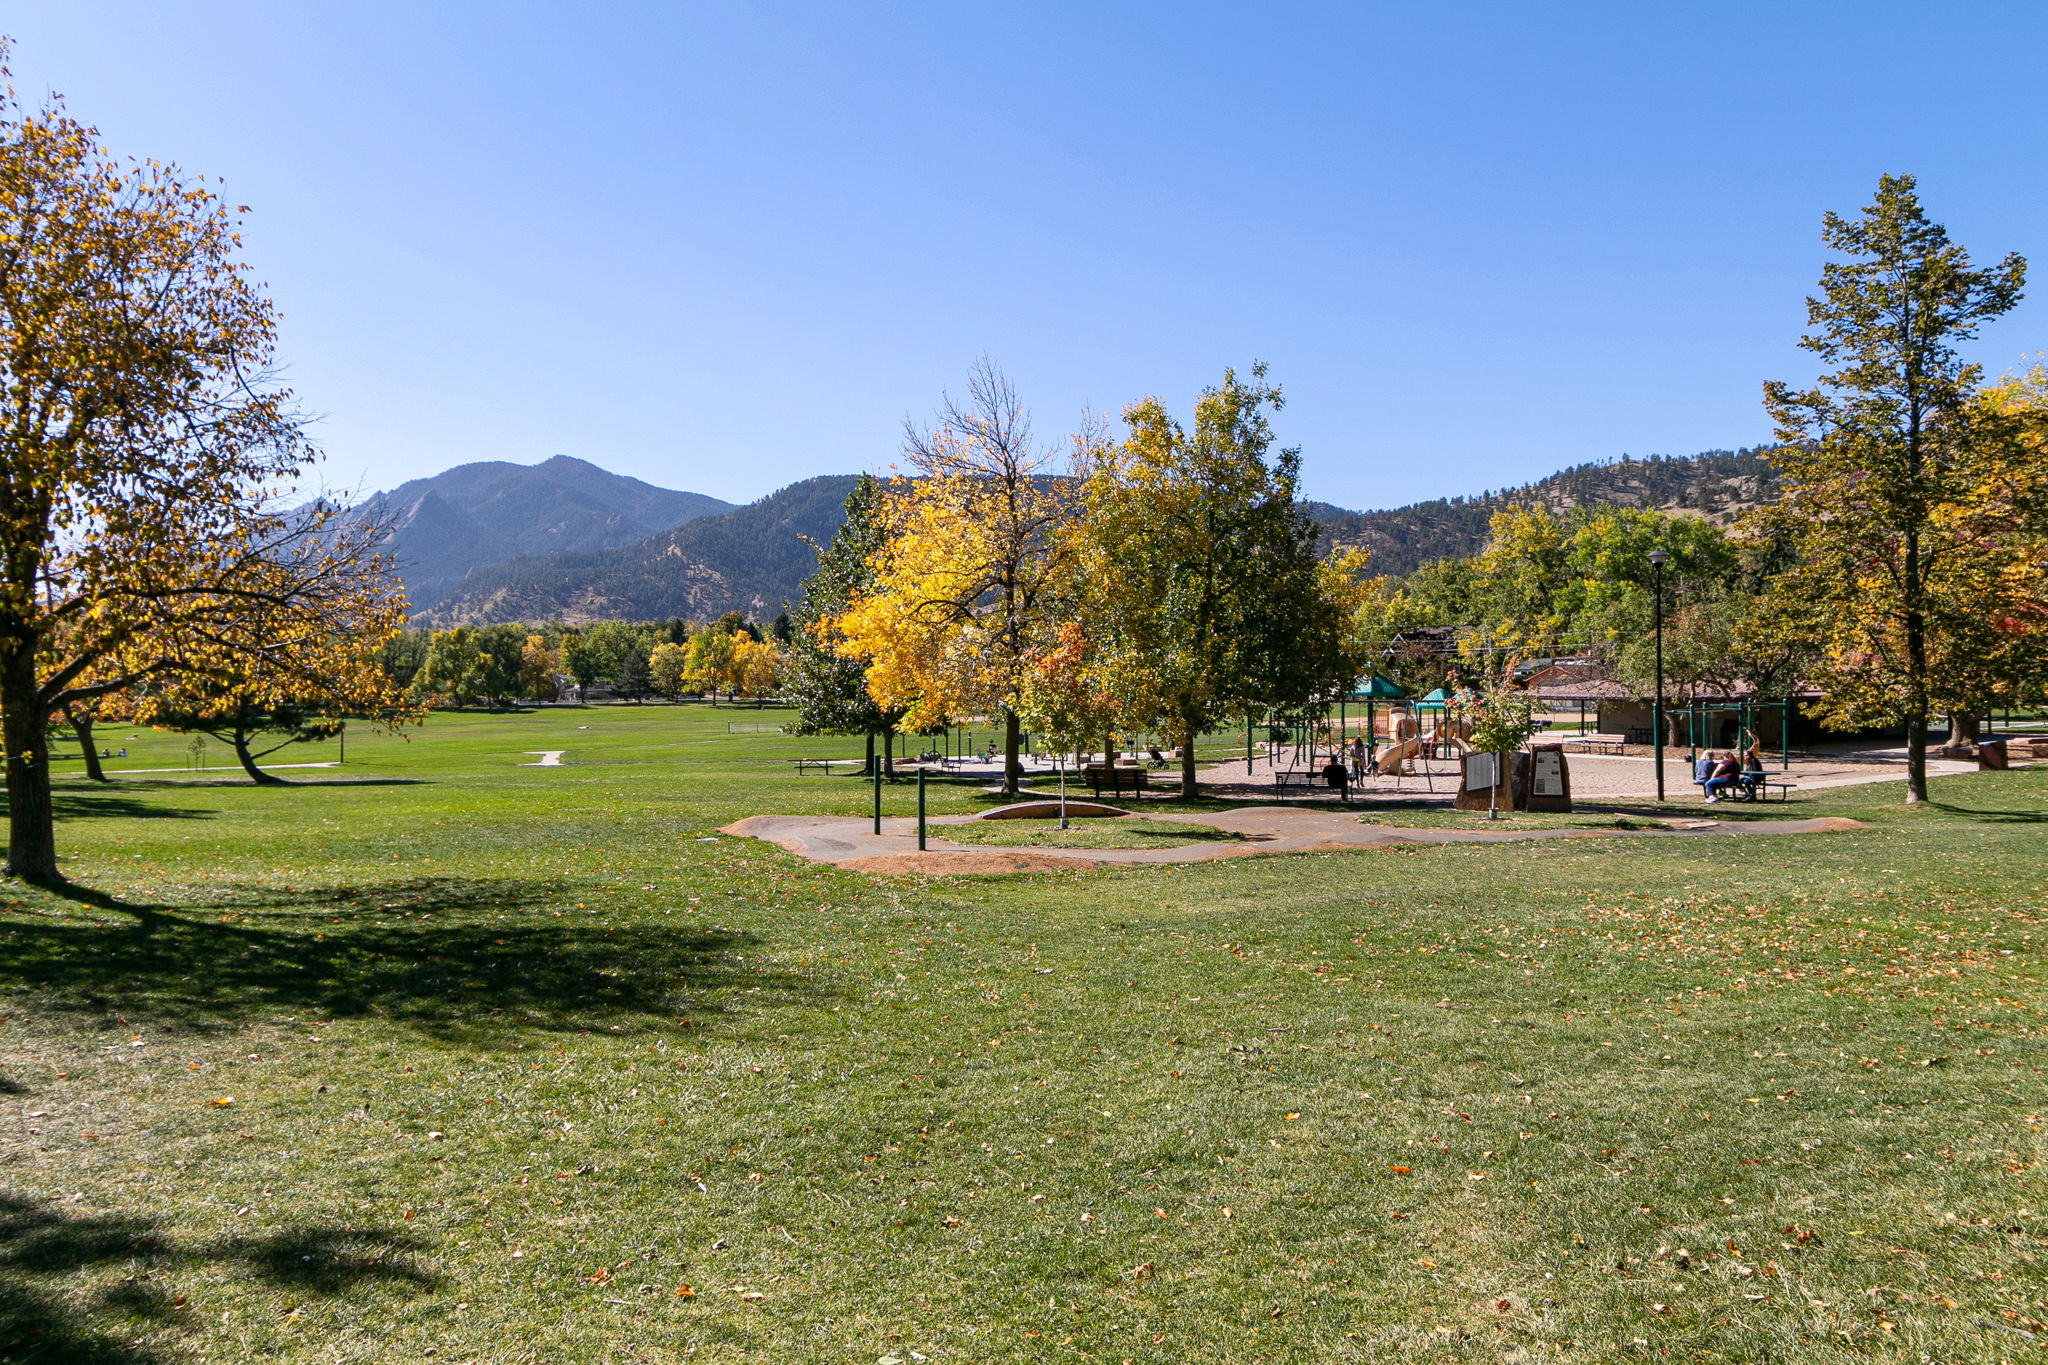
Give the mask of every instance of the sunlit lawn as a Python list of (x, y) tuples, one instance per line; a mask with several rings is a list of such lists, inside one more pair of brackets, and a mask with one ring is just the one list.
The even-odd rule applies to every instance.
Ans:
[[(1872, 828), (1826, 835), (1461, 845), (923, 883), (843, 874), (716, 831), (746, 813), (867, 809), (864, 782), (791, 773), (788, 757), (855, 753), (853, 743), (724, 732), (778, 713), (652, 706), (438, 717), (409, 742), (352, 735), (345, 768), (295, 774), (327, 785), (258, 791), (223, 773), (60, 785), (73, 898), (0, 887), (0, 1359), (636, 1361), (1792, 1360), (2031, 1361), (2044, 1353), (2043, 1122), (2048, 1099), (2039, 948), (2048, 889), (2048, 770), (1946, 779), (1935, 810), (1906, 812), (1891, 784), (1806, 797), (1770, 815), (1853, 814)], [(136, 766), (178, 766), (184, 737), (120, 732)], [(931, 809), (966, 812), (994, 798), (942, 783)], [(517, 767), (542, 749), (567, 750), (563, 768)]]

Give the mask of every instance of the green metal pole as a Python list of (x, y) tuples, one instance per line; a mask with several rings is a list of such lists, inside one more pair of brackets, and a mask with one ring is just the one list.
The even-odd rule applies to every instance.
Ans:
[(1655, 765), (1656, 800), (1661, 804), (1666, 800), (1664, 762), (1664, 699), (1661, 582), (1663, 562), (1662, 551), (1653, 552), (1653, 607), (1655, 650), (1655, 695), (1653, 707), (1653, 761)]
[(1789, 771), (1789, 732), (1792, 713), (1792, 699), (1789, 695), (1783, 706), (1781, 721), (1781, 771)]
[(926, 771), (921, 766), (917, 775), (917, 838), (919, 851), (926, 851)]
[(882, 770), (878, 765), (873, 776), (872, 793), (872, 830), (875, 835), (879, 835), (881, 831), (882, 783)]
[(1253, 752), (1252, 723), (1251, 714), (1249, 710), (1245, 713), (1246, 735), (1246, 773), (1248, 778), (1252, 775), (1254, 763)]

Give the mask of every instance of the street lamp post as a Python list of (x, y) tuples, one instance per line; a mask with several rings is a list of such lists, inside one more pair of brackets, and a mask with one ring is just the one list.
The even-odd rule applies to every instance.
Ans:
[(1653, 598), (1655, 693), (1653, 708), (1653, 736), (1657, 799), (1661, 804), (1666, 798), (1664, 762), (1662, 612), (1661, 586), (1663, 569), (1670, 557), (1666, 551), (1657, 548), (1647, 556), (1653, 570)]

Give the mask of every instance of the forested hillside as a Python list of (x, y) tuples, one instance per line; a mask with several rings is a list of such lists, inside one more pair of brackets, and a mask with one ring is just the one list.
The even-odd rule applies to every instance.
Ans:
[[(836, 530), (855, 475), (830, 475), (799, 482), (745, 507), (703, 516), (623, 546), (527, 556), (475, 568), (414, 615), (419, 624), (440, 626), (525, 621), (655, 620), (676, 617), (705, 621), (733, 609), (757, 618), (772, 616), (795, 598), (816, 560), (804, 537), (823, 542)], [(1432, 560), (1469, 556), (1484, 548), (1490, 516), (1505, 506), (1539, 504), (1558, 512), (1574, 506), (1611, 505), (1691, 512), (1722, 523), (1772, 494), (1772, 471), (1760, 451), (1746, 450), (1579, 465), (1523, 487), (1363, 513), (1316, 502), (1309, 505), (1329, 545), (1370, 547), (1376, 573), (1404, 574)]]
[(1311, 504), (1313, 514), (1324, 530), (1325, 544), (1372, 549), (1374, 572), (1401, 575), (1434, 560), (1471, 556), (1484, 549), (1490, 517), (1504, 507), (1540, 505), (1556, 513), (1578, 506), (1617, 506), (1694, 513), (1724, 525), (1746, 509), (1774, 496), (1775, 473), (1760, 449), (1708, 452), (1688, 457), (1657, 456), (1578, 465), (1519, 488), (1423, 502), (1388, 510), (1356, 512), (1321, 503)]

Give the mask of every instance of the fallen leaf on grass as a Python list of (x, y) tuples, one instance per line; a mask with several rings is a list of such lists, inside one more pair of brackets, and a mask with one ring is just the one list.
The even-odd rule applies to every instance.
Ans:
[(209, 1105), (213, 1107), (226, 1107), (231, 1106), (236, 1102), (230, 1097), (220, 1097), (208, 1101)]
[(1412, 1173), (1412, 1168), (1404, 1165), (1389, 1165), (1388, 1170), (1392, 1173), (1405, 1175)]

